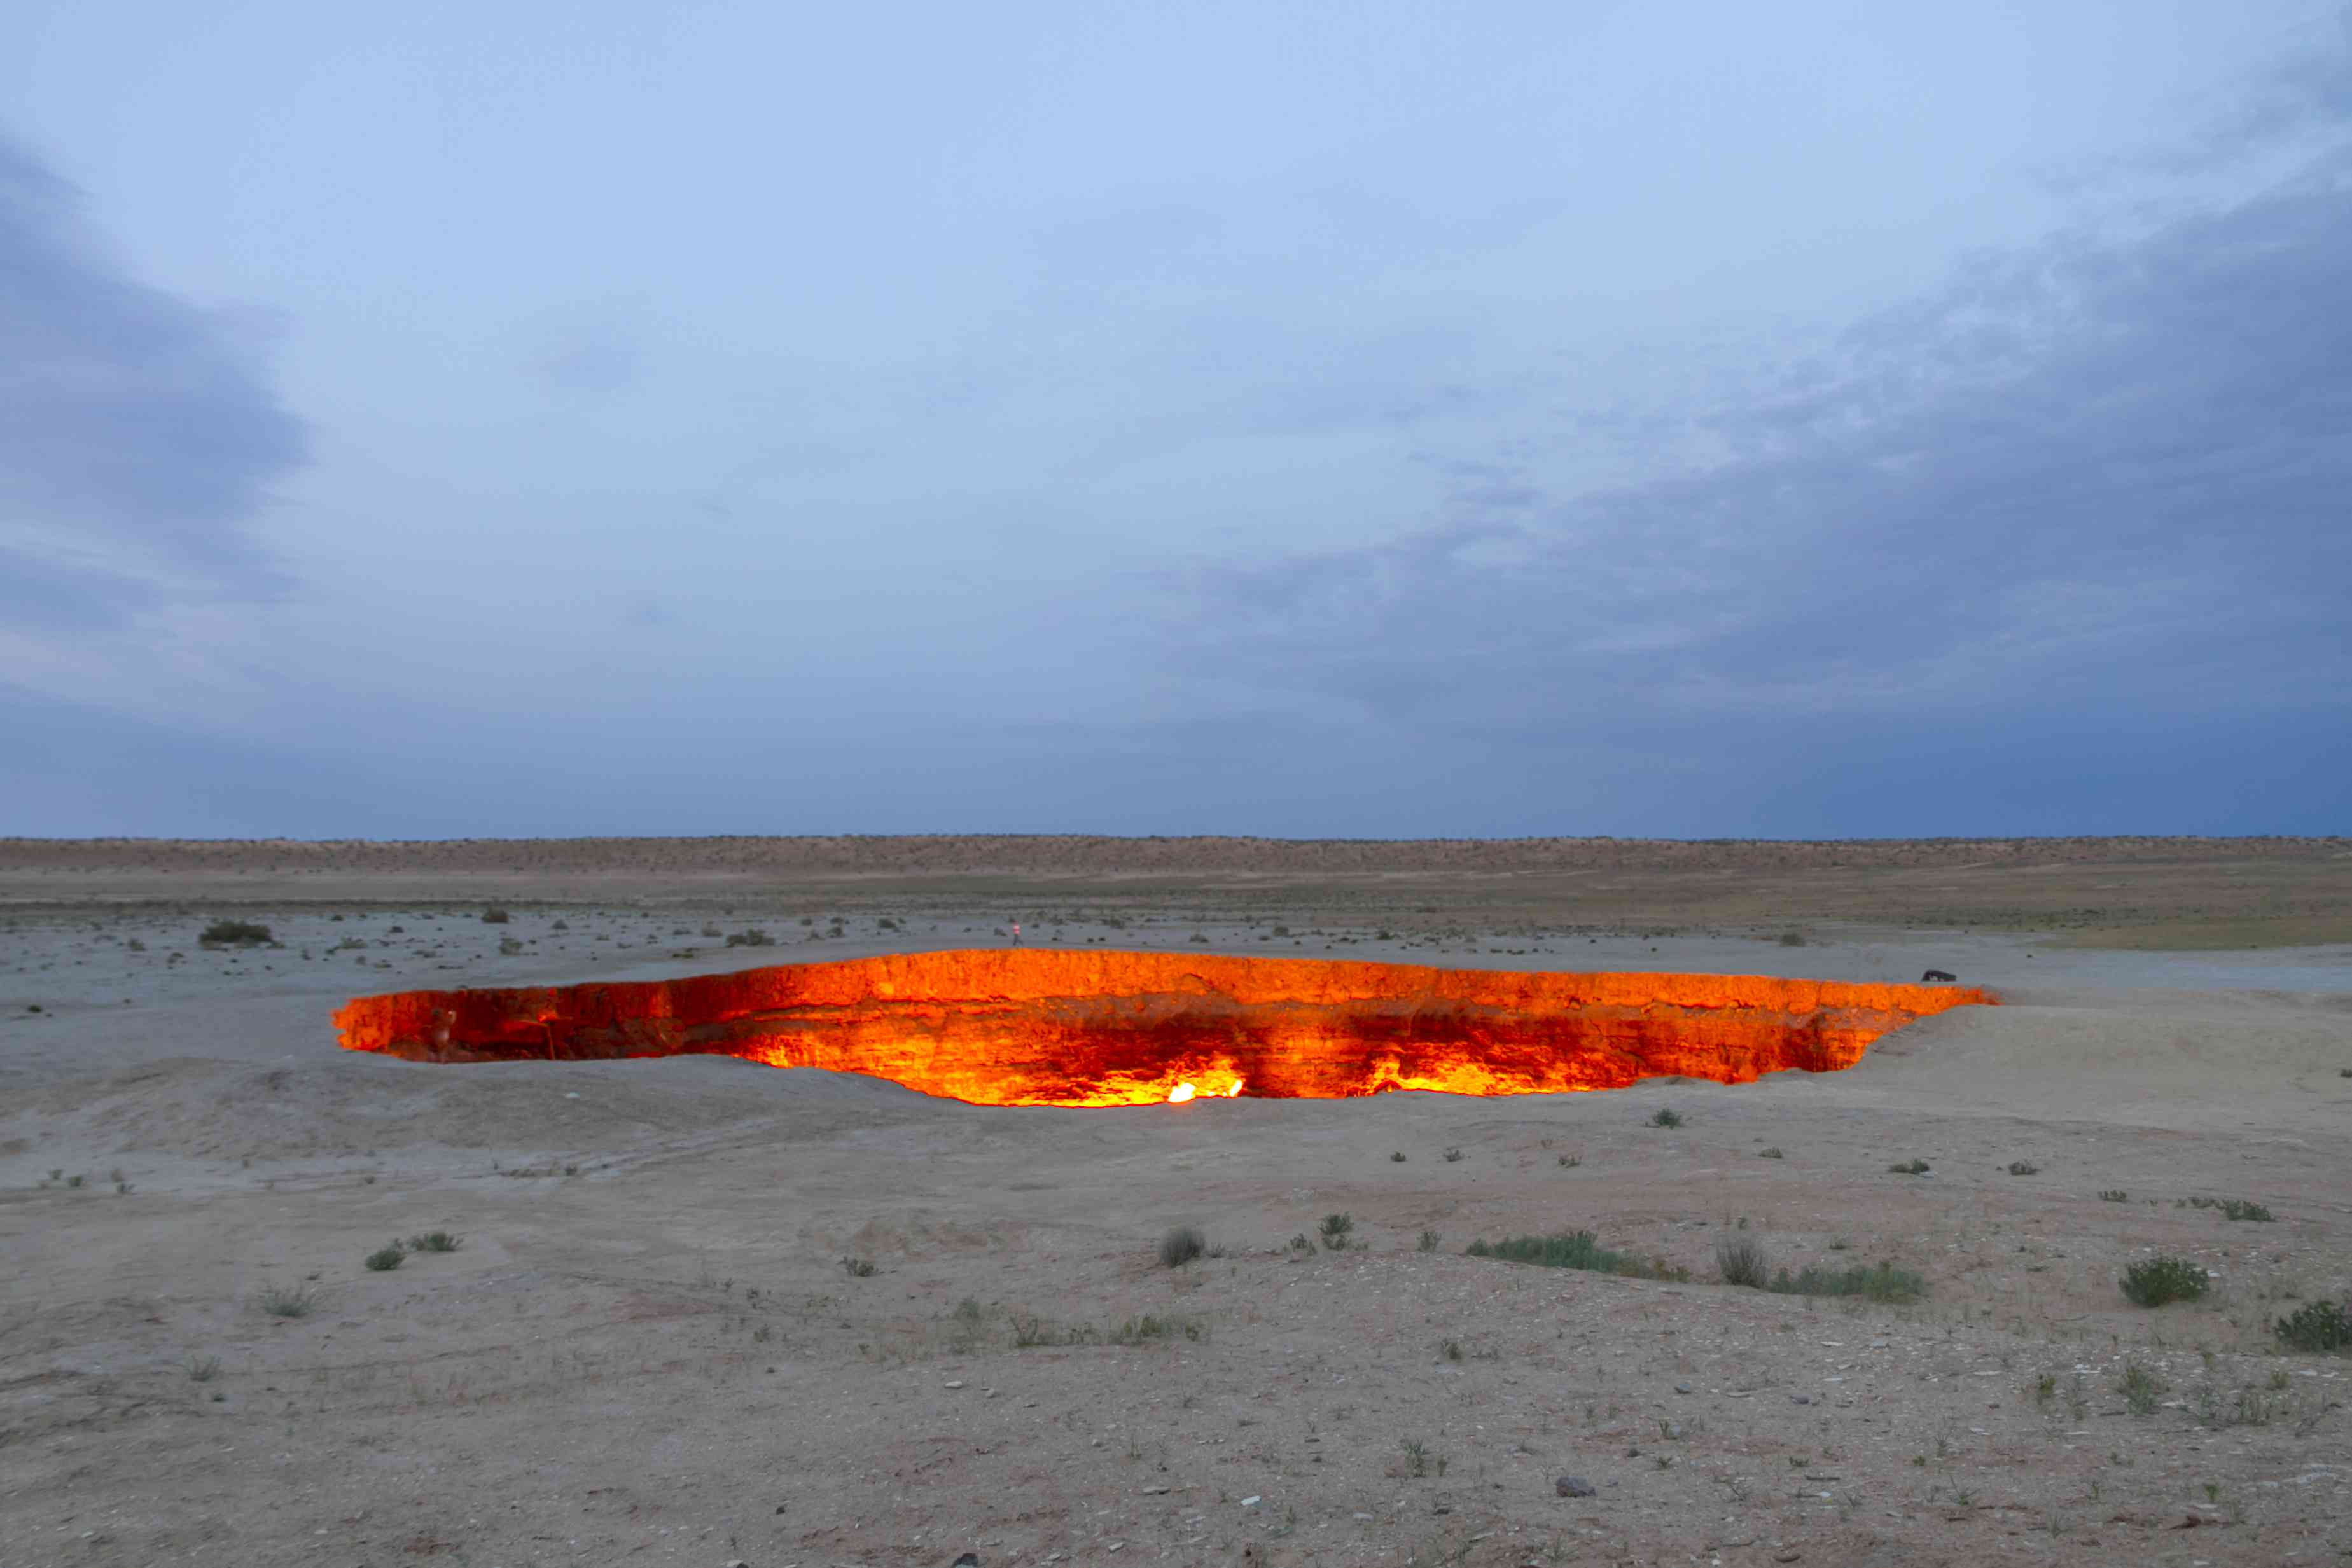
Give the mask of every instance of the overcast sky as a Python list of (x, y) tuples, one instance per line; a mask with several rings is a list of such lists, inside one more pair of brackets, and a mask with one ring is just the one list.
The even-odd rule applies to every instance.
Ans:
[(351, 6), (17, 0), (0, 9), (0, 833), (372, 837), (841, 831), (1756, 836), (2352, 831), (2352, 33), (2339, 5), (2112, 0), (1973, 6), (1545, 4), (813, 6), (575, 0)]

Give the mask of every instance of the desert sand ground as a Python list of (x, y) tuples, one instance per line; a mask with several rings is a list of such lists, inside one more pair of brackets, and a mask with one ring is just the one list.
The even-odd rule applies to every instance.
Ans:
[[(2352, 843), (2136, 841), (1895, 846), (1273, 846), (1194, 841), (845, 840), (439, 846), (0, 845), (0, 1563), (2326, 1563), (2352, 1556), (2352, 1359), (2284, 1352), (2269, 1324), (2352, 1283)], [(1031, 942), (1538, 968), (1696, 970), (1915, 981), (1931, 965), (2005, 994), (1887, 1036), (1850, 1072), (1528, 1098), (1209, 1103), (1097, 1112), (971, 1108), (865, 1080), (715, 1060), (432, 1067), (339, 1052), (327, 1015), (361, 991), (667, 975), (999, 941), (1015, 918)], [(1759, 1242), (1777, 1267), (1893, 1261), (1927, 1281), (1914, 1306), (1775, 1294), (1717, 1281), (1724, 1238)], [(1471, 1239), (1584, 1228), (1689, 1280), (1629, 1279), (1465, 1257)], [(2216, 1276), (2203, 1301), (2144, 1311), (2116, 1290), (2124, 1266), (2164, 1252)], [(206, 949), (197, 933), (222, 915), (268, 923), (277, 946)], [(436, 1229), (463, 1243), (371, 1271), (370, 1251)], [(1156, 1249), (1177, 1225), (1201, 1228), (1212, 1255), (1169, 1270)], [(2193, 1197), (2258, 1202), (2276, 1218), (2236, 1222)], [(1313, 1239), (1332, 1214), (1352, 1217), (1347, 1249)]]

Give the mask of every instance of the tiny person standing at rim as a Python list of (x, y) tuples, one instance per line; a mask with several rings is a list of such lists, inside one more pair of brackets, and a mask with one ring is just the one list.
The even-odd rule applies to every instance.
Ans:
[(1019, 923), (1016, 921), (1012, 923), (1012, 942), (1017, 946), (1021, 941), (1021, 927)]

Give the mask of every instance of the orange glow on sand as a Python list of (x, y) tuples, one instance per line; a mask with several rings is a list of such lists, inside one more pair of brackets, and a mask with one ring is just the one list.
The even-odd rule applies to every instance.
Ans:
[(1402, 1089), (1490, 1095), (1609, 1089), (1666, 1074), (1738, 1083), (1782, 1069), (1828, 1071), (1851, 1067), (1879, 1035), (1958, 1005), (1998, 1003), (1997, 995), (1974, 988), (1849, 983), (1747, 976), (1461, 970), (1361, 962), (1021, 948), (925, 953), (762, 968), (664, 981), (391, 994), (354, 998), (334, 1016), (343, 1048), (425, 1061), (578, 1061), (722, 1053), (780, 1067), (817, 1067), (881, 1077), (926, 1093), (991, 1105), (1115, 1106), (1231, 1097), (1343, 1098)]

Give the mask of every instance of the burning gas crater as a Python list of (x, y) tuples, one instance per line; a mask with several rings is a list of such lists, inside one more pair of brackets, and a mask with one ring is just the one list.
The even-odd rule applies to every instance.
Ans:
[(1111, 1106), (1236, 1097), (1343, 1098), (1405, 1089), (1490, 1096), (1616, 1088), (1664, 1074), (1738, 1082), (1788, 1068), (1823, 1072), (1851, 1067), (1879, 1035), (1956, 1005), (1997, 1003), (1990, 992), (1950, 986), (1892, 986), (1739, 976), (1458, 970), (1361, 962), (1013, 949), (938, 952), (764, 968), (656, 982), (390, 994), (355, 998), (335, 1015), (343, 1048), (428, 1061), (582, 1061), (720, 1053), (782, 1067), (817, 1067), (881, 1077), (926, 1093), (989, 1105)]

